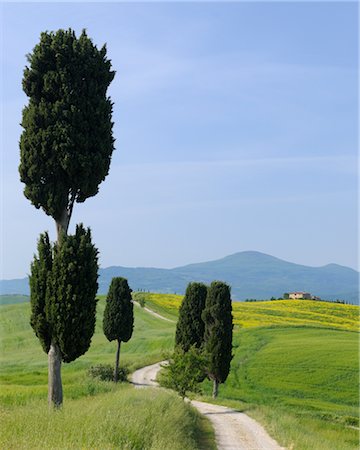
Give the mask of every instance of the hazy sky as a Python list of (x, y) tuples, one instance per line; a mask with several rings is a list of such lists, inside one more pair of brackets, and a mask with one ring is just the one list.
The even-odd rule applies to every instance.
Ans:
[(75, 207), (70, 232), (79, 221), (91, 227), (102, 267), (113, 265), (169, 267), (213, 259), (243, 250), (257, 250), (294, 262), (316, 266), (333, 262), (353, 267), (357, 266), (357, 227), (358, 61), (357, 57), (358, 9), (357, 3), (240, 3), (9, 3), (1, 5), (2, 39), (2, 188), (1, 279), (21, 277), (27, 275), (39, 234), (47, 229), (55, 240), (55, 227), (52, 219), (33, 207), (23, 195), (18, 173), (21, 111), (27, 99), (21, 88), (22, 73), (29, 53), (37, 42), (41, 31), (72, 27), (79, 33), (84, 27), (98, 47), (106, 42), (116, 75), (109, 92), (113, 100), (116, 144), (109, 175), (101, 187), (98, 195)]

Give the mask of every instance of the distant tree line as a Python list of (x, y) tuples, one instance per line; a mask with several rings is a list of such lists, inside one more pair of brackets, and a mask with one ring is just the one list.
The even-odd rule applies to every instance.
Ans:
[[(324, 302), (342, 304), (347, 304), (351, 305), (353, 303), (343, 300), (339, 299), (333, 300), (322, 299), (318, 298), (319, 299), (300, 299), (298, 300), (305, 301), (311, 301)], [(249, 298), (245, 299), (245, 302), (264, 302), (271, 301), (294, 300), (292, 299), (280, 297), (278, 298), (271, 297), (269, 301), (269, 299), (257, 299)]]

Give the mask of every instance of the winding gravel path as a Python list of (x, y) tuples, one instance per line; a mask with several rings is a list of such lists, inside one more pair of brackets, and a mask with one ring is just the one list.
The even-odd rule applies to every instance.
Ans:
[[(172, 323), (176, 323), (174, 320), (170, 319), (167, 318), (146, 307), (141, 308), (146, 311), (153, 316), (161, 319)], [(141, 305), (137, 302), (133, 300), (133, 304), (139, 307), (141, 307)]]
[[(226, 407), (211, 404), (198, 401), (189, 402), (202, 414), (204, 414), (211, 421), (215, 431), (216, 444), (219, 450), (286, 450), (279, 446), (276, 441), (269, 436), (264, 428), (257, 422), (245, 414)], [(156, 378), (157, 374), (166, 361), (142, 368), (132, 373), (132, 381), (135, 387), (141, 388), (157, 386)]]

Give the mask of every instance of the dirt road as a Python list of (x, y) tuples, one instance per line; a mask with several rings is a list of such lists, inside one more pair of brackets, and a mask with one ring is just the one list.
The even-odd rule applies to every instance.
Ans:
[(158, 373), (160, 370), (162, 365), (166, 365), (167, 361), (163, 361), (158, 363), (144, 367), (135, 371), (131, 376), (131, 382), (138, 388), (151, 387), (158, 386), (158, 383), (155, 381)]
[[(286, 450), (279, 446), (276, 441), (271, 438), (260, 424), (245, 414), (226, 407), (197, 401), (191, 401), (190, 403), (209, 419), (214, 427), (217, 446), (219, 450)], [(132, 376), (132, 381), (136, 387), (153, 387), (157, 385), (156, 380), (157, 373), (167, 361), (165, 361), (145, 367), (134, 372)]]
[[(156, 317), (169, 322), (175, 323), (175, 321), (167, 318), (146, 307), (143, 307), (143, 309), (155, 317)], [(139, 303), (135, 301), (133, 301), (133, 304), (139, 307), (141, 307)]]

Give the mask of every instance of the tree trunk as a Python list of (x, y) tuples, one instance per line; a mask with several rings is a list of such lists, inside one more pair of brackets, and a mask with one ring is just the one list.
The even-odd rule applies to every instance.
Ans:
[(212, 396), (214, 399), (217, 398), (218, 392), (218, 384), (219, 386), (218, 380), (214, 379), (213, 382), (213, 389)]
[[(61, 375), (61, 360), (62, 360), (60, 348), (56, 343), (52, 342), (48, 354), (48, 401), (49, 407), (52, 406), (56, 408), (60, 408), (63, 401), (63, 393)], [(59, 220), (56, 220), (57, 240), (58, 245), (60, 245), (62, 233), (67, 234), (70, 218), (66, 208), (65, 208)]]
[(53, 406), (58, 409), (62, 404), (63, 400), (62, 383), (61, 378), (61, 353), (58, 345), (52, 342), (48, 354), (48, 402), (49, 406)]
[(68, 230), (70, 219), (67, 208), (64, 208), (60, 218), (56, 220), (57, 238), (58, 245), (60, 242), (60, 240), (62, 232), (66, 235)]
[(116, 355), (115, 369), (114, 374), (114, 380), (116, 384), (118, 381), (119, 366), (120, 354), (121, 341), (119, 339), (118, 342), (117, 340), (118, 344)]

